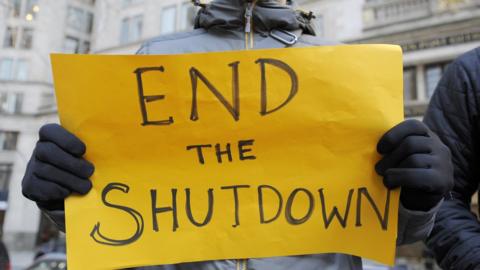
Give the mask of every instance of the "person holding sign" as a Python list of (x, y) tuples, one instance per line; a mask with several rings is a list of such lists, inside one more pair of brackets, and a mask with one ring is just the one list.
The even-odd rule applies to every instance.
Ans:
[[(142, 54), (178, 54), (196, 52), (223, 51), (251, 49), (317, 46), (335, 44), (316, 37), (310, 22), (313, 15), (294, 11), (292, 4), (271, 0), (246, 1), (241, 0), (215, 0), (207, 5), (196, 3), (202, 7), (196, 19), (196, 30), (189, 33), (180, 33), (147, 41), (137, 53)], [(444, 195), (451, 188), (453, 176), (449, 150), (441, 142), (422, 122), (410, 120), (399, 124), (386, 133), (378, 142), (377, 150), (383, 157), (376, 166), (377, 173), (382, 176), (384, 185), (390, 189), (402, 188), (398, 232), (398, 244), (406, 244), (424, 239), (430, 233), (436, 213)], [(89, 178), (94, 174), (94, 165), (83, 158), (87, 146), (77, 137), (59, 125), (51, 124), (41, 128), (39, 141), (27, 168), (23, 182), (23, 192), (26, 197), (34, 201), (61, 229), (65, 231), (64, 212), (64, 199), (73, 194), (86, 194), (93, 188)], [(342, 254), (319, 254), (312, 255), (240, 260), (222, 260), (163, 266), (156, 268), (161, 270), (172, 269), (178, 270), (189, 269), (232, 269), (275, 270), (298, 269), (306, 270), (315, 269), (362, 269), (361, 258)], [(155, 124), (164, 125), (172, 124), (173, 120), (168, 118), (153, 124), (143, 109), (143, 125)], [(253, 157), (245, 151), (252, 141), (239, 142), (240, 158)], [(232, 109), (230, 113), (236, 121), (239, 115)], [(191, 119), (195, 120), (197, 115), (193, 105)], [(197, 146), (189, 150), (200, 152), (201, 146)], [(201, 76), (193, 68), (190, 75)], [(162, 96), (155, 96), (153, 101), (162, 99)], [(112, 241), (111, 245), (120, 244)], [(141, 75), (142, 70), (135, 71)]]

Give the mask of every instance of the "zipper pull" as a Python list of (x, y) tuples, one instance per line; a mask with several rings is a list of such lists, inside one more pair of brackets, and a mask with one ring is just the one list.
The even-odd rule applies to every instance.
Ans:
[(254, 4), (250, 1), (247, 4), (247, 5), (245, 13), (245, 33), (250, 33), (252, 29), (251, 28), (252, 19), (253, 13)]

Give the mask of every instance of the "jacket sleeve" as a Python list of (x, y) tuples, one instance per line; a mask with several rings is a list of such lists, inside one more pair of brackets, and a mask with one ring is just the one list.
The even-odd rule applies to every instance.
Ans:
[(40, 207), (41, 211), (55, 224), (60, 231), (65, 232), (65, 212), (62, 210), (47, 210)]
[(451, 64), (437, 87), (424, 120), (427, 125), (432, 129), (451, 150), (454, 167), (454, 175), (455, 181), (453, 189), (438, 212), (435, 225), (430, 236), (426, 241), (427, 246), (433, 251), (437, 261), (443, 269), (477, 269), (480, 265), (480, 224), (475, 216), (470, 210), (471, 197), (477, 190), (479, 183), (478, 166), (478, 147), (477, 143), (480, 139), (478, 131), (478, 97), (480, 74), (479, 50), (477, 49), (466, 54)]
[(430, 210), (426, 212), (422, 211), (413, 211), (408, 209), (404, 207), (400, 204), (399, 209), (398, 224), (397, 246), (403, 245), (425, 240), (431, 232), (433, 228), (435, 220), (435, 217), (443, 201), (443, 200)]

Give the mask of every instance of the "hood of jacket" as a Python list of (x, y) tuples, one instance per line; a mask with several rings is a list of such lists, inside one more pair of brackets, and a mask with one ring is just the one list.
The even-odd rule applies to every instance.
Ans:
[(246, 12), (249, 3), (253, 3), (252, 24), (254, 31), (262, 33), (268, 32), (274, 29), (278, 29), (290, 31), (302, 30), (305, 34), (315, 35), (314, 31), (310, 24), (310, 22), (313, 17), (312, 13), (307, 13), (295, 10), (295, 4), (290, 2), (286, 5), (281, 4), (276, 0), (214, 0), (208, 4), (203, 5), (197, 15), (195, 22), (195, 28), (201, 28), (210, 29), (215, 28), (232, 29), (236, 29), (240, 30), (245, 28), (246, 22)]

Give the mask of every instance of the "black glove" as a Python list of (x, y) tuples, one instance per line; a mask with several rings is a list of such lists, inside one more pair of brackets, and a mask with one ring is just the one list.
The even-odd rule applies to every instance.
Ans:
[(49, 210), (64, 210), (64, 199), (73, 192), (81, 194), (87, 194), (93, 186), (88, 178), (94, 173), (94, 166), (90, 163), (82, 158), (87, 148), (82, 141), (59, 125), (55, 124), (47, 124), (41, 128), (39, 134), (40, 138), (36, 145), (31, 158), (27, 166), (26, 172), (22, 182), (22, 192), (24, 196), (36, 202), (39, 207)]
[(377, 146), (377, 151), (384, 156), (376, 165), (376, 170), (379, 175), (383, 176), (384, 185), (390, 189), (401, 187), (402, 189), (400, 198), (403, 206), (410, 210), (427, 211), (435, 206), (453, 186), (453, 166), (450, 151), (428, 127), (421, 122), (416, 120), (408, 120), (401, 123), (386, 133), (380, 140)]

